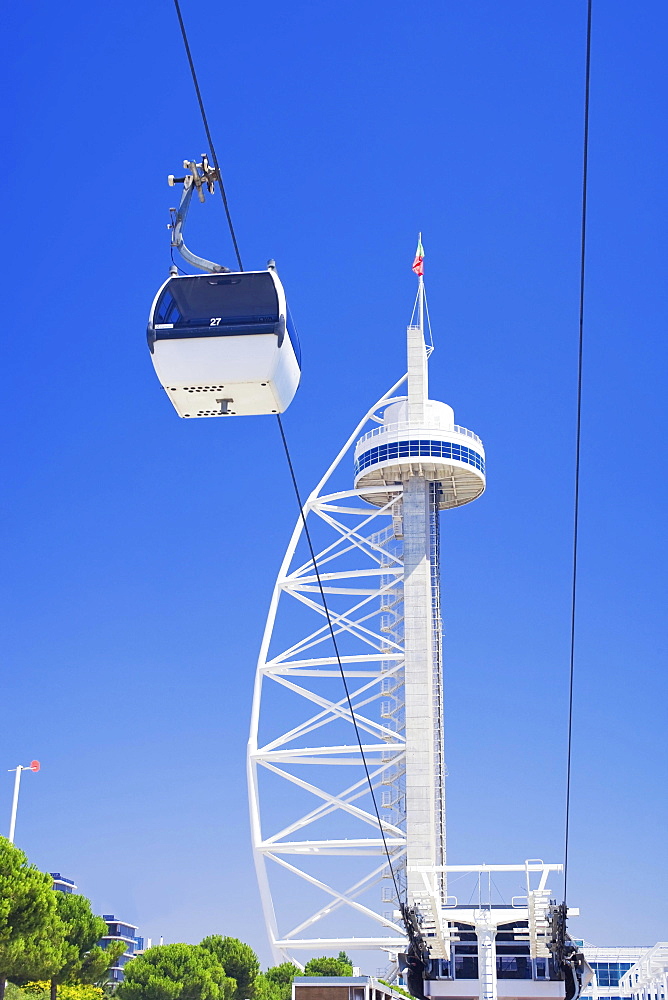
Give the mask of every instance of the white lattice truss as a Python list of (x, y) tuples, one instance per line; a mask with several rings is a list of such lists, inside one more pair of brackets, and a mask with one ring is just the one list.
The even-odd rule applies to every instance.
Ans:
[[(620, 978), (618, 993), (631, 997), (635, 1000), (665, 1000), (668, 996), (668, 942), (659, 942), (638, 959), (637, 963)], [(594, 996), (601, 994), (596, 987), (592, 991)]]
[[(397, 906), (381, 832), (368, 790), (368, 785), (342, 683), (336, 695), (322, 695), (323, 679), (341, 678), (311, 558), (301, 562), (295, 557), (304, 526), (298, 519), (275, 584), (257, 668), (248, 757), (248, 778), (253, 846), (266, 923), (276, 959), (298, 961), (304, 950), (381, 949), (391, 953), (405, 947), (404, 930), (392, 911), (379, 911), (361, 898), (376, 885), (378, 901)], [(316, 559), (335, 631), (370, 774), (380, 811), (383, 831), (395, 873), (403, 890), (406, 842), (402, 779), (405, 743), (402, 732), (403, 650), (402, 616), (403, 562), (398, 538), (403, 487), (399, 484), (386, 505), (378, 509), (364, 503), (364, 491), (324, 492), (328, 482), (369, 420), (379, 420), (376, 412), (392, 398), (402, 378), (364, 417), (303, 507), (316, 545)], [(268, 830), (260, 776), (265, 771), (308, 794), (313, 799), (311, 808), (297, 809), (293, 818), (280, 829)], [(307, 883), (323, 902), (293, 927), (284, 926), (284, 897), (271, 898), (272, 865)], [(299, 723), (274, 736), (278, 720), (271, 718), (272, 739), (260, 745), (258, 736), (266, 727), (273, 687), (277, 685), (300, 701), (304, 710)], [(281, 613), (290, 614), (293, 601), (310, 611), (311, 625), (297, 641), (275, 653), (272, 641)], [(355, 926), (369, 922), (369, 933), (318, 936), (318, 922), (341, 909), (355, 912)], [(360, 827), (360, 836), (326, 840), (309, 835), (311, 826), (337, 814)], [(346, 884), (347, 857), (369, 858), (365, 874)], [(332, 877), (332, 858), (338, 857), (343, 890)], [(302, 774), (317, 764), (323, 780), (307, 780)], [(313, 870), (320, 858), (325, 859), (329, 876), (320, 876)], [(335, 781), (341, 774), (356, 765), (355, 780)], [(327, 743), (328, 727), (338, 729), (337, 739)], [(350, 733), (341, 741), (342, 722)]]

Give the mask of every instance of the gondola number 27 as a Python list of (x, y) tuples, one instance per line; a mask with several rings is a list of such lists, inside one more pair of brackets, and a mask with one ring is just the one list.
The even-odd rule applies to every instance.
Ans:
[(210, 325), (211, 327), (220, 325), (221, 319), (221, 317), (215, 317), (210, 319)]

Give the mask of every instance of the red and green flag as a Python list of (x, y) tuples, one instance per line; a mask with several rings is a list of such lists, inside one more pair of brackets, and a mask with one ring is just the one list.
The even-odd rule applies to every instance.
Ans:
[(424, 251), (421, 240), (421, 235), (420, 233), (415, 257), (412, 265), (412, 269), (416, 275), (422, 277), (424, 273), (423, 263), (424, 259)]

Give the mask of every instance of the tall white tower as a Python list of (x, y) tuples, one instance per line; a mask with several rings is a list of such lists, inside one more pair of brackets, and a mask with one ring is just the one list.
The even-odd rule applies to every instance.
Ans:
[[(565, 940), (565, 908), (551, 909), (548, 877), (563, 867), (536, 859), (510, 864), (451, 864), (446, 861), (439, 539), (439, 512), (475, 500), (485, 489), (485, 455), (481, 440), (456, 422), (451, 406), (429, 399), (424, 323), (426, 295), (420, 277), (416, 308), (407, 331), (408, 373), (366, 413), (303, 506), (319, 574), (303, 538), (303, 518), (298, 518), (275, 584), (257, 668), (248, 756), (248, 776), (253, 847), (266, 922), (276, 960), (296, 960), (342, 949), (368, 952), (361, 964), (373, 972), (371, 953), (384, 950), (396, 970), (405, 960), (409, 984), (416, 996), (485, 1000), (521, 996), (523, 1000), (574, 999), (588, 978), (586, 963)], [(445, 890), (449, 874), (460, 892), (470, 878), (462, 904)], [(343, 462), (353, 451), (355, 484), (351, 490)], [(350, 690), (354, 721), (343, 689), (341, 669)], [(330, 621), (337, 639), (338, 657), (331, 642)], [(524, 891), (517, 896), (517, 876), (523, 876)], [(326, 594), (327, 609), (321, 599), (318, 576)], [(367, 769), (380, 815), (371, 799)], [(495, 879), (508, 880), (502, 894)], [(353, 720), (363, 741), (361, 754)]]
[(424, 279), (420, 275), (417, 305), (417, 324), (407, 327), (407, 398), (385, 407), (382, 425), (359, 441), (355, 449), (356, 489), (375, 487), (378, 491), (364, 496), (367, 502), (381, 506), (389, 501), (388, 487), (402, 486), (402, 494), (396, 505), (401, 514), (403, 542), (404, 689), (406, 754), (405, 761), (405, 785), (407, 901), (410, 906), (425, 904), (425, 888), (421, 875), (413, 870), (416, 866), (445, 865), (445, 776), (442, 681), (442, 625), (440, 609), (439, 511), (465, 504), (479, 497), (485, 489), (485, 456), (481, 440), (468, 429), (456, 425), (452, 406), (428, 398), (428, 356), (424, 333)]
[[(445, 861), (445, 779), (439, 579), (439, 511), (474, 501), (485, 489), (485, 454), (479, 437), (457, 424), (451, 406), (429, 399), (424, 284), (420, 276), (416, 308), (407, 331), (408, 372), (364, 416), (304, 506), (348, 684), (381, 817), (381, 836), (343, 688), (312, 560), (304, 550), (302, 518), (297, 521), (275, 585), (258, 662), (248, 755), (249, 789), (253, 844), (267, 927), (277, 960), (306, 958), (323, 950), (382, 949), (392, 956), (406, 949), (405, 930), (396, 908), (402, 902), (418, 908), (433, 958), (448, 958), (441, 926), (444, 871), (434, 872), (431, 883), (419, 869), (443, 868)], [(334, 481), (354, 447), (354, 488)], [(391, 877), (385, 848), (389, 851), (395, 878)], [(396, 394), (407, 381), (407, 395)]]

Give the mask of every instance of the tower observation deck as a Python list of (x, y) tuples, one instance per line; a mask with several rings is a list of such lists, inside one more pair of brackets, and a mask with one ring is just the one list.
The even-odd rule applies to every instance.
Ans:
[[(446, 857), (445, 782), (439, 541), (440, 512), (474, 501), (486, 489), (485, 452), (479, 436), (456, 423), (452, 406), (429, 398), (424, 285), (420, 276), (416, 310), (407, 331), (408, 372), (367, 411), (304, 504), (318, 572), (305, 543), (302, 518), (297, 521), (276, 580), (258, 661), (248, 751), (248, 780), (253, 847), (267, 928), (276, 960), (302, 961), (327, 951), (385, 952), (388, 977), (396, 976), (414, 945), (401, 916), (411, 913), (420, 943), (426, 995), (488, 1000), (511, 995), (497, 984), (505, 976), (531, 980), (514, 988), (513, 997), (564, 997), (564, 985), (549, 952), (549, 873), (562, 867), (534, 861), (513, 865), (448, 865)], [(523, 872), (527, 892), (499, 906), (481, 892), (482, 881), (492, 872)], [(447, 891), (446, 877), (452, 870), (478, 877), (478, 904), (461, 905)], [(340, 679), (344, 670), (363, 747), (362, 755)], [(328, 616), (337, 639), (338, 655), (333, 651)], [(497, 932), (504, 941), (503, 956), (496, 954)], [(354, 483), (351, 487), (348, 460), (352, 452)], [(368, 788), (367, 768), (381, 821)]]

